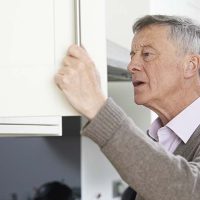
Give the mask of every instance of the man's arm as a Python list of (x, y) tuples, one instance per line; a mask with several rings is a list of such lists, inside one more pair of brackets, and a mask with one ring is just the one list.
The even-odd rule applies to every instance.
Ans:
[(199, 154), (192, 163), (180, 156), (175, 156), (172, 154), (165, 151), (159, 144), (154, 142), (145, 135), (134, 123), (111, 99), (108, 99), (106, 103), (97, 115), (83, 131), (82, 134), (90, 138), (98, 144), (103, 152), (111, 162), (125, 181), (131, 186), (146, 200), (189, 200), (200, 200), (200, 152), (196, 152)]

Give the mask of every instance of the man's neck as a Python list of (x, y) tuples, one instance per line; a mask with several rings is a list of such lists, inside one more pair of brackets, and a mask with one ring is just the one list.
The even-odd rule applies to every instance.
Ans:
[(155, 112), (156, 112), (159, 117), (160, 118), (163, 125), (163, 126), (165, 125), (182, 111), (198, 98), (200, 97), (200, 92), (196, 92), (198, 93), (190, 94), (182, 93), (182, 95), (179, 95), (178, 99), (177, 96), (173, 98), (174, 97), (166, 97), (166, 99), (161, 102), (155, 102), (155, 104), (148, 107)]

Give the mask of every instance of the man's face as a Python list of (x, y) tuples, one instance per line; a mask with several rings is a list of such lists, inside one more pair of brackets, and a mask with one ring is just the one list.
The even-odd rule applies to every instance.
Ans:
[(183, 84), (183, 57), (177, 51), (176, 45), (173, 41), (169, 39), (169, 28), (165, 26), (151, 25), (153, 26), (147, 26), (137, 33), (135, 35), (132, 42), (131, 53), (131, 60), (129, 64), (128, 69), (132, 75), (132, 80), (134, 88), (134, 96), (136, 104), (141, 104), (151, 108), (155, 105), (160, 103), (164, 105), (164, 102), (179, 93)]

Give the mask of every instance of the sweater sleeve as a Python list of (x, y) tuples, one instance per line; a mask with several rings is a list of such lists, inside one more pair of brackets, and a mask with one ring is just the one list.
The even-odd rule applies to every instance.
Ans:
[(106, 103), (92, 121), (85, 126), (82, 131), (82, 135), (89, 137), (91, 139), (98, 144), (104, 154), (110, 161), (124, 180), (131, 186), (146, 200), (190, 200), (200, 200), (200, 150), (196, 152), (196, 158), (191, 162), (189, 162), (183, 157), (166, 152), (158, 143), (154, 142), (136, 126), (134, 122), (127, 116), (120, 107), (116, 105), (112, 99), (108, 98)]

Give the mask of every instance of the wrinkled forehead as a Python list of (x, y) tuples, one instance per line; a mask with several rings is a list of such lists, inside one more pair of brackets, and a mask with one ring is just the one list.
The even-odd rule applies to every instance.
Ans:
[(168, 26), (158, 25), (150, 25), (143, 28), (134, 35), (131, 46), (131, 49), (138, 49), (143, 47), (144, 46), (152, 46), (152, 45), (156, 47), (157, 46), (163, 45), (166, 43), (172, 42), (170, 41), (169, 40), (169, 30), (170, 30)]

